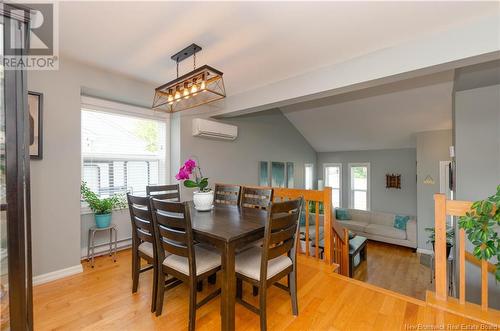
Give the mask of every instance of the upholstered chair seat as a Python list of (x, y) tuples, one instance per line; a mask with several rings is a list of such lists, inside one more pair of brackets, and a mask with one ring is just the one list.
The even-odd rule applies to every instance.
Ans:
[[(254, 280), (260, 281), (260, 277), (262, 253), (262, 248), (258, 247), (251, 247), (236, 256), (235, 267), (236, 272)], [(281, 255), (277, 257), (268, 261), (267, 272), (267, 279), (269, 279), (286, 269), (290, 266), (292, 266), (292, 261), (287, 255)]]
[[(209, 250), (199, 245), (195, 245), (194, 248), (195, 252), (196, 272), (197, 275), (200, 275), (221, 265), (221, 257), (219, 253), (213, 250)], [(176, 255), (170, 254), (165, 259), (162, 264), (166, 266), (176, 270), (188, 276), (189, 276), (189, 263), (188, 258)]]

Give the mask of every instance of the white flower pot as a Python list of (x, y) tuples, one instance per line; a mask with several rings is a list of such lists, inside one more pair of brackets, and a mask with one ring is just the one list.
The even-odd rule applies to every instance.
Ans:
[(193, 194), (193, 200), (195, 207), (198, 211), (208, 211), (212, 209), (213, 208), (214, 192), (214, 191), (205, 192), (201, 192), (195, 191)]

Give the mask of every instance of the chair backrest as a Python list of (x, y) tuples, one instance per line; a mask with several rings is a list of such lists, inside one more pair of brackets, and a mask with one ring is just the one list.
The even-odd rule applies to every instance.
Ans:
[(173, 184), (171, 185), (154, 185), (146, 186), (146, 191), (147, 195), (157, 199), (162, 200), (175, 201), (180, 202), (180, 193), (179, 184)]
[(273, 188), (247, 187), (243, 187), (240, 200), (240, 204), (242, 207), (246, 207), (262, 209), (267, 210), (273, 200)]
[(239, 185), (221, 184), (216, 183), (214, 191), (214, 204), (239, 205), (240, 199), (241, 188)]
[(153, 216), (153, 220), (157, 241), (158, 259), (162, 262), (165, 258), (165, 251), (171, 254), (187, 258), (189, 262), (190, 275), (196, 275), (195, 259), (194, 252), (192, 228), (189, 207), (186, 202), (175, 202), (160, 200), (151, 197), (151, 207)]
[(267, 279), (267, 262), (281, 255), (287, 254), (291, 258), (294, 266), (296, 262), (296, 253), (297, 237), (299, 229), (299, 221), (302, 208), (304, 203), (303, 198), (280, 202), (271, 204), (267, 223), (266, 223), (262, 253), (261, 266), (261, 279)]
[(127, 194), (127, 198), (132, 226), (133, 249), (137, 249), (138, 245), (144, 242), (150, 242), (155, 248), (155, 236), (152, 215), (149, 199), (148, 197), (132, 196), (134, 195)]

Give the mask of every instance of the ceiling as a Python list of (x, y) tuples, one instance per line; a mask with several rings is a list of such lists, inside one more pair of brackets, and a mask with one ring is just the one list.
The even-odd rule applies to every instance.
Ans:
[[(266, 85), (322, 67), (364, 55), (477, 19), (498, 12), (498, 2), (266, 2), (133, 2), (129, 1), (111, 2), (69, 2), (60, 2), (60, 52), (62, 56), (70, 57), (89, 64), (125, 74), (155, 84), (161, 84), (175, 77), (175, 63), (170, 60), (171, 55), (193, 42), (202, 46), (203, 50), (198, 57), (198, 64), (208, 64), (223, 71), (228, 95), (232, 95)], [(191, 62), (181, 64), (181, 74), (191, 69)]]
[(453, 71), (440, 73), (345, 94), (281, 108), (282, 112), (301, 133), (317, 152), (325, 152), (387, 149), (410, 148), (415, 147), (415, 132), (451, 129), (452, 125), (452, 103)]

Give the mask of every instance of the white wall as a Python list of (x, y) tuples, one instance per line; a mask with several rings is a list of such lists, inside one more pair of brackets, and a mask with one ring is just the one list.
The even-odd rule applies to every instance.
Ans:
[[(434, 194), (440, 192), (439, 171), (440, 161), (446, 161), (451, 160), (449, 153), (449, 148), (452, 144), (452, 130), (441, 130), (437, 131), (421, 132), (416, 135), (417, 147), (417, 215), (418, 221), (417, 234), (418, 248), (423, 249), (432, 250), (431, 244), (427, 244), (428, 234), (424, 229), (434, 227)], [(424, 181), (428, 176), (434, 180), (434, 184), (424, 184)]]
[[(342, 207), (348, 208), (349, 190), (349, 174), (348, 163), (369, 162), (370, 166), (371, 210), (395, 213), (399, 213), (407, 215), (416, 216), (417, 212), (416, 182), (415, 178), (416, 170), (416, 151), (413, 147), (406, 149), (371, 150), (363, 151), (354, 151), (340, 152), (318, 153), (318, 161), (317, 170), (318, 178), (324, 178), (323, 164), (328, 163), (342, 163), (343, 172), (342, 181), (343, 185), (342, 196)], [(388, 173), (401, 174), (402, 182), (402, 189), (386, 189), (385, 175)]]
[[(135, 105), (149, 107), (153, 96), (153, 85), (98, 69), (63, 58), (61, 58), (59, 71), (28, 71), (28, 87), (30, 91), (40, 92), (44, 94), (43, 134), (43, 160), (31, 162), (32, 221), (33, 274), (35, 276), (78, 265), (81, 257), (81, 243), (82, 221), (80, 214), (80, 195), (79, 191), (81, 174), (80, 109), (80, 97), (82, 92), (93, 96), (102, 97)], [(125, 216), (113, 220), (127, 227), (129, 221)], [(120, 231), (120, 237), (129, 237), (125, 230)], [(83, 216), (83, 224), (89, 221)]]

